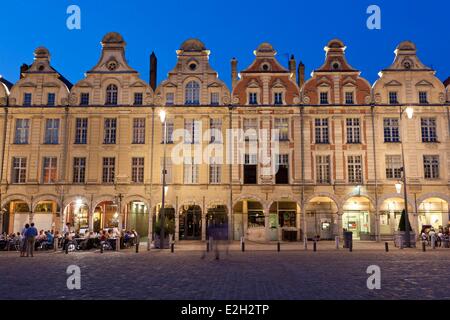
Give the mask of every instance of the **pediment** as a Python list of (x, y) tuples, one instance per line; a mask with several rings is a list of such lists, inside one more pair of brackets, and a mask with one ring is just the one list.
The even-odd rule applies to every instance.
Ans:
[(433, 87), (433, 84), (430, 82), (426, 80), (423, 80), (419, 81), (417, 84), (416, 82), (416, 86), (426, 86)]
[(279, 79), (278, 79), (273, 83), (272, 88), (285, 88), (285, 86), (283, 82)]
[(175, 88), (178, 86), (176, 84), (172, 82), (169, 82), (165, 84), (164, 87)]
[(25, 82), (21, 84), (20, 83), (20, 87), (37, 87), (35, 83), (29, 82)]
[(215, 82), (212, 83), (207, 86), (210, 87), (218, 88), (222, 86), (218, 83), (216, 82)]
[(354, 78), (350, 77), (346, 77), (343, 81), (343, 85), (347, 87), (355, 87), (356, 85), (356, 80)]
[(84, 81), (83, 81), (79, 83), (78, 82), (77, 87), (88, 88), (92, 88), (93, 86), (90, 82)]
[(399, 81), (395, 80), (394, 80), (387, 82), (385, 85), (385, 87), (390, 86), (402, 86), (402, 85)]
[(56, 83), (52, 82), (46, 82), (48, 83), (44, 83), (43, 86), (44, 87), (58, 87), (60, 86)]
[(317, 82), (318, 86), (323, 87), (327, 87), (331, 86), (331, 81), (326, 77), (322, 77), (320, 78), (319, 78)]
[(251, 88), (259, 88), (259, 83), (254, 79), (252, 79), (248, 84), (248, 86), (246, 87)]
[(129, 86), (132, 87), (146, 87), (146, 83), (142, 81), (137, 81), (133, 83)]

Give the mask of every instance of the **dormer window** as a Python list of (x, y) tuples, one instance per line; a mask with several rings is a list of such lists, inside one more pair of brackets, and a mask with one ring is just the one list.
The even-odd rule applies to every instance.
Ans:
[(399, 104), (397, 92), (389, 92), (389, 104)]
[(85, 106), (89, 105), (89, 93), (81, 93), (80, 98), (80, 104), (81, 106)]
[(345, 92), (345, 104), (354, 104), (354, 93), (352, 92)]
[(24, 93), (23, 106), (31, 106), (32, 102), (32, 94), (30, 93)]
[(189, 105), (200, 104), (199, 98), (200, 96), (200, 86), (198, 82), (194, 81), (189, 81), (186, 86), (185, 97), (185, 104)]
[(282, 105), (283, 103), (283, 93), (281, 92), (278, 92), (274, 93), (274, 104), (277, 105)]
[(140, 91), (139, 93), (134, 93), (134, 105), (143, 105), (143, 95)]
[(328, 101), (328, 92), (320, 92), (320, 104), (326, 104), (330, 103)]
[(47, 106), (55, 106), (55, 93), (48, 93), (47, 100)]
[(173, 92), (169, 92), (167, 93), (166, 94), (166, 105), (173, 105), (174, 103), (174, 94)]
[(426, 91), (420, 91), (419, 94), (419, 103), (422, 104), (428, 104), (428, 96)]
[(109, 84), (106, 90), (106, 105), (117, 105), (118, 101), (118, 89), (116, 85), (112, 84)]
[(249, 104), (254, 105), (256, 105), (258, 103), (257, 98), (257, 93), (255, 92), (250, 92), (249, 95)]
[(219, 105), (219, 93), (217, 92), (212, 92), (211, 95), (211, 105)]

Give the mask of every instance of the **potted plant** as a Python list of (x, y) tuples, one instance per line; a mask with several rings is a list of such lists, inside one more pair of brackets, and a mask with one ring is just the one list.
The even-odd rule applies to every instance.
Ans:
[(405, 210), (402, 210), (402, 212), (398, 228), (398, 231), (395, 232), (394, 237), (394, 242), (396, 247), (400, 247), (402, 244), (405, 245), (407, 239), (406, 238), (406, 223), (405, 219), (408, 219), (408, 223), (410, 239), (410, 246), (415, 248), (416, 244), (416, 239), (415, 234), (411, 228), (411, 224), (409, 220), (409, 217), (406, 216)]

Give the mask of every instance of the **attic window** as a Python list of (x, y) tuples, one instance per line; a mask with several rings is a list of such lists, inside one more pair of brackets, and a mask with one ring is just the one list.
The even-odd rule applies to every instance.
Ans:
[(261, 65), (261, 69), (264, 71), (269, 71), (270, 69), (270, 65), (267, 63), (265, 63)]
[(411, 62), (409, 61), (405, 61), (403, 65), (405, 69), (410, 69), (411, 67)]
[(197, 68), (197, 64), (195, 63), (191, 63), (189, 64), (189, 68), (192, 72), (193, 71)]
[(43, 66), (45, 65), (39, 65), (38, 68), (39, 71), (43, 71), (45, 67)]
[(332, 66), (333, 70), (337, 70), (340, 69), (340, 63), (336, 61), (335, 60), (332, 64)]

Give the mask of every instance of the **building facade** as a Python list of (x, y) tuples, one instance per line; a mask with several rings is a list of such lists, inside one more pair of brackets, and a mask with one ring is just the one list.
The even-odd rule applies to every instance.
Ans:
[[(304, 65), (291, 56), (286, 68), (277, 60), (275, 49), (268, 43), (260, 44), (254, 52), (255, 58), (251, 65), (239, 72), (236, 58), (231, 59), (231, 91), (210, 64), (210, 51), (197, 39), (186, 40), (176, 52), (178, 61), (166, 78), (156, 87), (156, 57), (152, 55), (152, 71), (149, 85), (127, 63), (125, 56), (125, 41), (119, 33), (109, 33), (103, 38), (100, 60), (81, 80), (73, 85), (51, 66), (49, 51), (45, 48), (35, 49), (33, 64), (21, 66), (21, 79), (14, 85), (0, 77), (0, 162), (0, 200), (2, 211), (0, 223), (2, 232), (18, 232), (26, 222), (34, 221), (38, 228), (60, 230), (68, 221), (75, 229), (97, 231), (107, 228), (136, 229), (140, 235), (153, 238), (159, 215), (163, 191), (165, 196), (165, 215), (176, 241), (191, 240), (206, 240), (211, 226), (224, 226), (229, 239), (239, 240), (242, 236), (251, 241), (292, 240), (317, 237), (328, 240), (342, 235), (343, 229), (352, 231), (355, 239), (370, 240), (389, 239), (397, 231), (404, 202), (401, 180), (406, 173), (408, 212), (413, 229), (417, 234), (424, 226), (445, 227), (449, 224), (450, 181), (450, 92), (448, 80), (444, 85), (435, 75), (435, 71), (420, 62), (413, 42), (402, 42), (396, 49), (393, 64), (380, 72), (378, 80), (372, 85), (345, 58), (345, 45), (338, 39), (331, 40), (325, 47), (325, 62), (305, 80)], [(166, 111), (165, 123), (160, 120), (160, 110)], [(167, 187), (163, 190), (163, 170)]]

